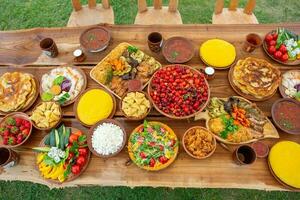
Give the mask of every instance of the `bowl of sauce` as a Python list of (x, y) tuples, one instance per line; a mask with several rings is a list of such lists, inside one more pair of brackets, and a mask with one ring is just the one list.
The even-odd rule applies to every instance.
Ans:
[(105, 50), (109, 44), (111, 37), (111, 36), (108, 30), (102, 27), (98, 26), (96, 27), (94, 27), (87, 29), (81, 34), (80, 39), (80, 43), (82, 47), (86, 50), (90, 52), (99, 52)]

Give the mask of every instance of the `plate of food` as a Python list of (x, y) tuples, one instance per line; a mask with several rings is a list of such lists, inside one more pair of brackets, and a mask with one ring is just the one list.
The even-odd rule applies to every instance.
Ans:
[(174, 162), (178, 153), (178, 144), (179, 142), (176, 135), (172, 129), (168, 126), (160, 122), (150, 121), (151, 122), (144, 121), (144, 123), (135, 128), (132, 132), (129, 138), (128, 143), (128, 150), (129, 156), (134, 163), (139, 167), (146, 170), (151, 171), (156, 171), (164, 169)]
[(300, 175), (299, 171), (300, 165), (300, 160), (299, 156), (300, 152), (300, 145), (297, 143), (293, 141), (281, 141), (272, 146), (268, 158), (268, 165), (271, 172), (271, 173), (279, 183), (288, 188), (292, 190), (295, 190), (300, 191)]
[(279, 134), (274, 126), (271, 122), (257, 106), (253, 103), (244, 98), (237, 96), (232, 96), (227, 98), (221, 98), (213, 97), (207, 106), (206, 111), (201, 113), (195, 117), (195, 120), (200, 119), (206, 120), (206, 128), (214, 134), (217, 140), (223, 143), (237, 145), (246, 144), (266, 138), (279, 138)]
[(141, 81), (144, 89), (154, 72), (161, 67), (161, 64), (152, 57), (148, 56), (142, 51), (136, 47), (127, 43), (121, 43), (116, 47), (99, 63), (90, 71), (91, 78), (114, 94), (120, 99), (128, 90), (128, 81), (137, 79)]
[(28, 73), (18, 72), (7, 72), (1, 75), (0, 80), (0, 112), (5, 113), (9, 113), (18, 111), (23, 112), (29, 109), (33, 104), (37, 98), (39, 93), (37, 92), (37, 88), (39, 88), (39, 83), (33, 75)]
[(150, 81), (148, 88), (148, 92), (151, 101), (156, 110), (162, 114), (170, 118), (175, 119), (185, 119), (193, 117), (204, 109), (208, 102), (210, 97), (210, 91), (208, 83), (203, 74), (197, 70), (189, 66), (180, 64), (175, 64), (173, 65), (167, 65), (155, 72), (153, 76)]
[(300, 102), (300, 70), (289, 70), (282, 75), (282, 78), (281, 83), (279, 87), (279, 90), (281, 94), (284, 98), (291, 98), (296, 100)]
[(263, 44), (263, 48), (267, 55), (275, 61), (284, 65), (300, 65), (300, 36), (295, 33), (285, 28), (277, 28), (276, 30), (272, 30), (272, 31), (266, 34)]
[[(113, 118), (114, 115), (116, 110), (116, 100), (115, 98), (110, 92), (103, 88), (90, 88), (86, 90), (85, 90), (81, 95), (76, 101), (74, 104), (73, 111), (74, 109), (76, 119), (82, 124), (85, 126), (90, 127), (97, 123), (98, 122), (104, 119), (111, 118)], [(102, 102), (100, 103), (94, 103), (96, 102)]]
[(49, 134), (44, 137), (38, 147), (33, 148), (34, 151), (37, 151), (36, 162), (37, 168), (43, 178), (53, 183), (60, 184), (64, 182), (72, 181), (78, 177), (84, 172), (87, 167), (89, 163), (90, 157), (90, 152), (87, 146), (87, 137), (81, 130), (71, 127), (66, 127), (65, 125), (61, 125), (58, 129), (52, 129)]
[(276, 92), (281, 80), (281, 75), (280, 70), (269, 63), (266, 60), (250, 57), (243, 59), (237, 61), (236, 65), (232, 67), (229, 71), (228, 76), (229, 82), (233, 89), (240, 95), (250, 100), (255, 101), (263, 101), (268, 99), (272, 97)]
[(174, 37), (167, 39), (164, 43), (162, 49), (162, 53), (166, 60), (171, 63), (183, 63), (187, 62), (193, 58), (194, 54), (194, 45), (187, 39), (183, 37)]
[(220, 39), (211, 39), (206, 41), (202, 44), (201, 45), (199, 49), (199, 54), (202, 61), (207, 65), (215, 68), (216, 69), (226, 69), (230, 67), (234, 62), (236, 58), (236, 50), (234, 46), (230, 43), (224, 40)]
[(287, 98), (277, 100), (272, 106), (272, 110), (271, 111), (273, 120), (277, 127), (286, 132), (291, 134), (295, 134), (299, 135), (300, 133), (300, 114), (299, 116), (300, 108), (300, 102), (293, 99)]
[(203, 127), (199, 126), (195, 126), (188, 129), (183, 136), (182, 141), (182, 142), (184, 149), (187, 153), (189, 155), (194, 158), (199, 159), (204, 159), (209, 157), (215, 152), (216, 146), (216, 140), (214, 136), (210, 131)]
[(24, 113), (19, 112), (15, 112), (7, 115), (0, 121), (0, 146), (4, 146), (10, 148), (12, 148), (20, 146), (26, 142), (30, 136), (32, 131), (32, 123), (28, 115)]
[(72, 104), (77, 98), (85, 89), (87, 84), (87, 79), (85, 73), (79, 68), (72, 67), (68, 66), (61, 66), (51, 70), (47, 73), (43, 75), (41, 79), (40, 94), (42, 101), (54, 101), (58, 102), (62, 106), (66, 106)]

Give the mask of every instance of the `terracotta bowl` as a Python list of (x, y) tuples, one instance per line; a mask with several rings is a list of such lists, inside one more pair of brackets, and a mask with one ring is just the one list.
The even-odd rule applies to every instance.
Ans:
[[(61, 107), (59, 103), (54, 101), (49, 101), (52, 102), (59, 106), (59, 112), (61, 113), (60, 118), (57, 122), (57, 123), (50, 127), (46, 128), (42, 128), (37, 126), (33, 120), (32, 119), (32, 124), (36, 129), (44, 131), (51, 130), (49, 129), (55, 128), (59, 125), (62, 120), (62, 117), (63, 113)], [(46, 102), (41, 102), (36, 105), (35, 106), (32, 110), (32, 112), (39, 106), (43, 103), (44, 103)]]
[[(148, 89), (148, 94), (151, 102), (153, 106), (158, 112), (167, 117), (173, 119), (178, 119), (178, 120), (191, 118), (202, 112), (202, 110), (204, 110), (208, 103), (210, 99), (210, 90), (209, 85), (206, 79), (205, 78), (205, 82), (207, 86), (208, 90), (207, 89), (208, 96), (207, 100), (198, 111), (192, 114), (184, 116), (178, 117), (174, 115), (168, 114), (164, 112), (160, 109), (156, 105), (150, 95), (150, 94), (152, 90), (152, 81), (156, 74), (159, 70), (157, 70), (153, 75), (149, 82)], [(187, 65), (179, 64), (180, 66), (191, 69), (193, 71), (196, 73), (201, 73), (201, 72)], [(167, 65), (163, 67), (173, 66), (175, 65), (175, 64), (173, 65)]]
[[(109, 43), (111, 39), (111, 35), (109, 31), (105, 28), (100, 26), (97, 26), (86, 29), (80, 36), (80, 43), (83, 48), (90, 52), (99, 52), (105, 50), (109, 44)], [(91, 34), (93, 32), (98, 32), (102, 34), (105, 34), (107, 38), (107, 40), (103, 41), (101, 41), (101, 43), (98, 48), (94, 48), (87, 46), (86, 41), (85, 43), (84, 38), (85, 36), (89, 37), (91, 36), (87, 36), (87, 34)]]
[[(214, 134), (213, 134), (207, 129), (203, 127), (199, 126), (196, 126), (189, 128), (184, 134), (182, 138), (182, 144), (184, 149), (188, 155), (196, 159), (204, 159), (209, 157), (215, 152), (216, 148), (216, 140)], [(189, 132), (194, 129), (199, 129), (203, 130), (207, 132), (212, 136), (213, 140), (213, 146), (214, 146), (212, 151), (210, 153), (203, 157), (198, 157), (192, 154), (187, 148), (185, 144), (185, 138), (188, 133)]]
[[(136, 121), (143, 120), (150, 112), (152, 108), (151, 100), (150, 99), (148, 95), (148, 94), (143, 91), (130, 91), (130, 92), (126, 92), (122, 98), (119, 102), (119, 107), (123, 115), (129, 120)], [(128, 93), (132, 93), (131, 92), (136, 92), (143, 93), (145, 96), (148, 101), (149, 99), (150, 105), (150, 107), (146, 113), (139, 117), (134, 117), (126, 115), (122, 108), (123, 99), (127, 96)]]
[(24, 113), (20, 112), (13, 112), (15, 113), (11, 113), (7, 115), (3, 118), (2, 119), (0, 122), (1, 125), (5, 122), (8, 117), (18, 117), (26, 120), (30, 122), (30, 124), (31, 124), (29, 133), (26, 138), (22, 141), (22, 143), (14, 145), (6, 145), (2, 144), (3, 142), (3, 138), (4, 137), (0, 136), (0, 147), (3, 147), (12, 148), (20, 146), (26, 142), (30, 136), (32, 132), (32, 126), (33, 124), (28, 115)]
[[(96, 156), (103, 158), (109, 158), (114, 156), (121, 152), (125, 145), (127, 141), (127, 135), (124, 126), (119, 122), (113, 119), (106, 119), (98, 122), (90, 128), (87, 136), (87, 140), (88, 146), (91, 152)], [(100, 125), (104, 123), (111, 123), (115, 125), (120, 127), (122, 129), (123, 133), (123, 142), (120, 148), (115, 152), (109, 155), (104, 155), (100, 154), (93, 148), (92, 143), (92, 136), (94, 132), (94, 130)]]
[(73, 107), (73, 111), (75, 114), (76, 119), (84, 126), (88, 127), (92, 127), (94, 125), (91, 125), (87, 124), (80, 120), (79, 116), (78, 115), (77, 110), (78, 104), (82, 96), (87, 92), (94, 89), (99, 89), (104, 91), (108, 93), (111, 97), (113, 101), (113, 107), (112, 111), (108, 117), (108, 119), (113, 118), (114, 115), (116, 111), (116, 100), (114, 96), (115, 95), (113, 95), (107, 90), (103, 88), (93, 87), (94, 88), (89, 88), (87, 89), (83, 92), (82, 92), (75, 102)]

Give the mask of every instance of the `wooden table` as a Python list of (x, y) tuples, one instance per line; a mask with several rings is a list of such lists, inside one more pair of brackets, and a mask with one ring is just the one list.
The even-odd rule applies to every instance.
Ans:
[[(27, 30), (0, 32), (0, 73), (17, 70), (32, 73), (38, 78), (53, 67), (64, 64), (77, 64), (88, 75), (91, 69), (98, 62), (120, 42), (128, 42), (138, 47), (157, 59), (163, 64), (167, 64), (161, 54), (152, 54), (147, 46), (147, 35), (153, 31), (160, 31), (164, 38), (180, 35), (189, 38), (197, 47), (206, 40), (212, 38), (222, 38), (234, 44), (236, 48), (238, 59), (252, 56), (265, 59), (280, 68), (282, 72), (291, 69), (300, 69), (300, 66), (288, 67), (280, 65), (267, 57), (261, 48), (249, 54), (241, 50), (242, 45), (246, 35), (250, 32), (256, 32), (263, 37), (266, 32), (276, 28), (278, 25), (194, 25), (166, 26), (114, 26), (106, 25), (111, 31), (113, 39), (108, 49), (100, 53), (88, 54), (85, 63), (74, 63), (72, 53), (79, 45), (79, 35), (85, 28), (40, 28)], [(157, 172), (149, 172), (141, 170), (133, 164), (129, 166), (125, 166), (128, 156), (125, 148), (116, 158), (103, 159), (93, 156), (87, 169), (81, 177), (69, 183), (65, 183), (60, 186), (91, 185), (116, 186), (152, 186), (212, 188), (242, 188), (272, 190), (285, 190), (272, 176), (269, 171), (266, 159), (258, 159), (256, 163), (250, 166), (239, 166), (233, 163), (231, 153), (227, 151), (218, 145), (215, 154), (206, 160), (196, 160), (188, 156), (181, 147), (180, 152), (175, 162), (167, 169)], [(22, 180), (45, 184), (51, 187), (58, 187), (50, 184), (41, 178), (35, 168), (35, 157), (34, 153), (23, 148), (17, 149), (21, 156), (19, 165), (8, 170), (0, 175), (1, 180)], [(175, 132), (180, 139), (185, 131), (190, 127), (196, 125), (205, 125), (202, 121), (185, 120), (177, 121), (163, 117), (157, 111), (152, 111), (146, 119), (151, 120), (158, 120), (169, 125)], [(217, 71), (214, 80), (209, 81), (212, 96), (225, 97), (236, 94), (230, 86), (227, 79), (228, 70)], [(58, 57), (53, 59), (47, 57), (42, 54), (39, 47), (39, 40), (44, 37), (52, 37), (57, 44), (60, 53)], [(73, 105), (64, 108), (64, 123), (87, 131), (87, 129), (78, 123), (74, 118)], [(274, 101), (281, 97), (278, 91), (272, 98), (266, 101), (257, 103), (260, 109), (269, 117), (271, 107)], [(114, 117), (124, 125), (128, 134), (141, 122), (127, 121), (118, 110)], [(46, 132), (34, 131), (31, 137), (24, 147), (32, 147), (37, 145)], [(197, 67), (205, 65), (200, 61), (197, 49), (194, 58), (186, 64)], [(281, 140), (291, 140), (300, 142), (300, 137), (287, 134), (280, 132)], [(300, 23), (279, 25), (300, 33)], [(88, 76), (88, 81), (88, 87), (99, 86)], [(272, 145), (280, 140), (265, 140), (268, 144)]]

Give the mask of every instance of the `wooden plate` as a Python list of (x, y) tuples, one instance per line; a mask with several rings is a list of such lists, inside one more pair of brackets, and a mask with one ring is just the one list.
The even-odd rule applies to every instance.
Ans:
[[(168, 39), (163, 43), (162, 52), (163, 55), (166, 60), (171, 63), (185, 63), (189, 61), (194, 57), (195, 51), (194, 45), (186, 38), (177, 36), (176, 37), (172, 37)], [(180, 41), (186, 44), (187, 44), (188, 48), (192, 51), (191, 55), (185, 59), (181, 61), (176, 61), (176, 59), (174, 60), (170, 59), (167, 55), (166, 48), (167, 48), (169, 44), (170, 46), (175, 40)], [(182, 51), (184, 51), (183, 49)]]
[[(137, 121), (142, 120), (149, 114), (152, 108), (152, 104), (149, 96), (146, 92), (142, 91), (129, 91), (125, 93), (125, 94), (119, 102), (119, 107), (123, 115), (129, 120)], [(133, 93), (131, 92), (136, 92), (143, 93), (145, 96), (148, 101), (149, 99), (150, 105), (150, 107), (147, 112), (143, 115), (139, 117), (133, 117), (126, 115), (127, 114), (123, 111), (122, 106), (122, 104), (124, 99), (127, 95), (129, 93)]]
[[(62, 120), (63, 113), (61, 109), (61, 107), (59, 103), (54, 101), (49, 101), (52, 102), (59, 106), (59, 112), (61, 113), (60, 118), (55, 125), (52, 126), (47, 128), (42, 128), (37, 126), (33, 120), (32, 119), (32, 124), (36, 129), (45, 131), (49, 130), (53, 128), (55, 128), (59, 125)], [(39, 106), (43, 103), (46, 103), (44, 102), (39, 102), (39, 103), (35, 105), (35, 106), (32, 110), (32, 112)], [(32, 116), (32, 113), (31, 114)]]
[[(300, 65), (300, 60), (298, 59), (297, 59), (293, 61), (287, 60), (289, 61), (283, 62), (275, 58), (270, 54), (269, 53), (267, 49), (267, 47), (268, 49), (267, 44), (265, 40), (263, 40), (263, 45), (262, 45), (265, 52), (269, 57), (275, 61), (284, 65), (292, 66), (299, 65)], [(275, 32), (275, 30), (274, 30), (270, 32), (265, 35)]]
[[(163, 115), (169, 118), (174, 119), (186, 119), (191, 118), (202, 112), (203, 109), (205, 108), (209, 101), (210, 97), (210, 90), (209, 85), (206, 79), (205, 78), (205, 82), (208, 88), (207, 93), (208, 93), (208, 97), (207, 100), (198, 111), (192, 114), (185, 116), (181, 117), (177, 117), (173, 115), (168, 114), (159, 109), (156, 105), (151, 97), (150, 93), (152, 90), (151, 85), (153, 78), (159, 70), (157, 70), (153, 75), (149, 82), (148, 90), (148, 94), (150, 98), (152, 104), (157, 111)], [(189, 68), (190, 69), (196, 73), (201, 74), (199, 71), (187, 65), (180, 64), (181, 67)], [(167, 67), (174, 66), (176, 65), (166, 65), (163, 67)]]
[[(200, 159), (199, 160), (207, 158), (211, 156), (212, 156), (216, 149), (216, 139), (214, 134), (212, 133), (207, 129), (201, 126), (195, 126), (190, 128), (184, 133), (184, 134), (182, 138), (182, 144), (184, 149), (188, 155), (196, 159)], [(194, 129), (200, 129), (205, 131), (206, 132), (207, 132), (212, 135), (213, 141), (213, 149), (210, 153), (203, 157), (198, 157), (194, 155), (189, 151), (185, 145), (185, 138), (188, 132)]]
[[(279, 99), (273, 103), (271, 110), (272, 118), (276, 126), (283, 131), (287, 133), (296, 135), (300, 135), (300, 129), (296, 130), (287, 130), (280, 126), (276, 120), (275, 118), (275, 114), (276, 112), (275, 107), (276, 107), (278, 103), (285, 102), (283, 101), (291, 102), (299, 106), (300, 108), (300, 102), (299, 102), (296, 100), (289, 98), (281, 98), (283, 99)], [(299, 114), (298, 112), (297, 114)]]
[(24, 113), (20, 112), (14, 112), (12, 113), (11, 113), (2, 118), (2, 120), (0, 122), (1, 125), (5, 122), (8, 117), (18, 117), (26, 120), (30, 122), (30, 124), (31, 124), (29, 133), (26, 138), (22, 141), (22, 143), (14, 145), (5, 145), (1, 143), (3, 143), (3, 139), (1, 135), (0, 138), (0, 147), (14, 148), (20, 146), (26, 142), (29, 138), (32, 132), (32, 126), (33, 124), (28, 115)]
[[(224, 139), (218, 135), (216, 134), (214, 134), (217, 140), (223, 143), (231, 145), (238, 145), (247, 144), (260, 140), (267, 138), (274, 138), (278, 139), (279, 138), (279, 134), (277, 130), (269, 119), (265, 116), (265, 118), (267, 121), (267, 122), (271, 128), (270, 130), (266, 130), (263, 134), (264, 134), (264, 137), (254, 139), (243, 142), (238, 143), (232, 142), (230, 142)], [(206, 127), (209, 131), (210, 130), (209, 125), (210, 117), (208, 113), (208, 110), (206, 110), (206, 111), (199, 114), (195, 117), (195, 120), (199, 120), (201, 119), (206, 121)], [(255, 106), (256, 106), (255, 104), (246, 99), (239, 96), (232, 96), (241, 99)], [(218, 98), (221, 99), (226, 100), (229, 98)]]
[(28, 104), (28, 105), (20, 109), (13, 111), (6, 112), (0, 111), (0, 113), (5, 114), (3, 115), (15, 112), (24, 112), (28, 110), (34, 103), (38, 97), (39, 95), (38, 88), (39, 90), (39, 82), (32, 74), (26, 73), (28, 74), (32, 77), (35, 82), (36, 86), (36, 91), (33, 98)]
[[(283, 79), (282, 77), (281, 82), (279, 86), (279, 90), (282, 97), (287, 98), (291, 98), (291, 97), (285, 94), (285, 90), (286, 88), (282, 83)], [(298, 72), (300, 75), (300, 70), (288, 70), (290, 71), (286, 71), (282, 76), (283, 78), (284, 74), (292, 72)]]
[[(88, 146), (90, 150), (94, 155), (99, 157), (106, 158), (112, 157), (116, 155), (121, 152), (125, 145), (127, 141), (127, 135), (124, 126), (119, 122), (113, 119), (105, 119), (98, 122), (89, 129), (88, 137), (87, 142), (88, 142)], [(96, 151), (95, 150), (92, 145), (92, 137), (94, 130), (100, 125), (104, 123), (111, 123), (121, 128), (123, 132), (123, 142), (120, 149), (114, 153), (109, 155), (104, 155), (100, 154)]]
[(262, 98), (257, 98), (249, 94), (246, 94), (243, 92), (234, 84), (233, 79), (233, 71), (235, 67), (234, 65), (233, 67), (231, 67), (228, 73), (228, 79), (231, 86), (235, 92), (241, 96), (242, 96), (247, 99), (253, 101), (264, 101), (269, 99), (273, 97), (277, 90), (273, 90), (275, 91), (271, 94)]
[[(83, 79), (84, 82), (82, 87), (81, 90), (76, 97), (71, 100), (67, 101), (63, 104), (61, 104), (61, 107), (67, 106), (75, 102), (76, 100), (85, 89), (86, 89), (87, 85), (87, 79), (86, 75), (82, 69), (74, 67), (71, 67), (72, 69), (76, 70), (82, 75)], [(42, 79), (41, 77), (41, 82), (39, 90), (41, 91), (39, 91), (40, 93), (41, 98), (43, 93), (44, 92), (42, 88)], [(66, 65), (62, 66), (59, 67), (69, 67), (71, 66), (67, 66)], [(48, 74), (54, 69), (52, 69), (46, 74)]]
[[(51, 183), (59, 184), (63, 184), (64, 183), (69, 182), (76, 179), (77, 178), (85, 171), (89, 163), (91, 155), (91, 153), (92, 152), (88, 151), (87, 161), (86, 162), (79, 174), (75, 175), (71, 173), (67, 179), (63, 182), (59, 182), (58, 180), (55, 180), (43, 178), (47, 181)], [(49, 134), (47, 134), (41, 141), (39, 145), (39, 147), (45, 147), (46, 145), (45, 146), (44, 142)], [(67, 128), (71, 128), (71, 133), (79, 131), (79, 129), (71, 127), (65, 127)], [(40, 172), (37, 165), (36, 164), (36, 169)], [(36, 155), (38, 154), (37, 152)]]
[[(175, 154), (169, 161), (158, 168), (154, 168), (146, 166), (140, 166), (136, 164), (139, 168), (144, 169), (148, 171), (158, 171), (166, 168), (172, 164), (175, 160), (177, 156), (179, 148), (179, 144), (176, 149), (175, 147)], [(128, 151), (130, 159), (135, 163), (135, 160), (132, 152), (130, 148), (131, 145), (130, 138), (134, 132), (138, 132), (136, 131), (145, 125), (141, 124), (133, 130), (129, 138), (128, 143)], [(151, 121), (147, 123), (153, 124), (157, 124), (164, 128), (171, 134), (175, 137), (178, 142), (180, 142), (179, 141), (176, 135), (172, 129), (168, 126), (167, 125), (160, 122), (155, 121)]]
[[(113, 106), (111, 114), (107, 117), (109, 118), (113, 118), (114, 115), (116, 111), (116, 100), (114, 96), (108, 91), (104, 88), (96, 87), (92, 87), (94, 88), (89, 88), (87, 89), (83, 92), (82, 92), (75, 102), (73, 108), (73, 110), (75, 114), (76, 119), (83, 125), (87, 127), (91, 127), (94, 125), (90, 125), (86, 124), (80, 120), (77, 112), (77, 107), (80, 100), (83, 95), (87, 92), (91, 90), (96, 89), (102, 90), (109, 94), (111, 97), (113, 101)], [(102, 103), (100, 102), (95, 102), (98, 103)], [(99, 121), (101, 121), (100, 119)]]

